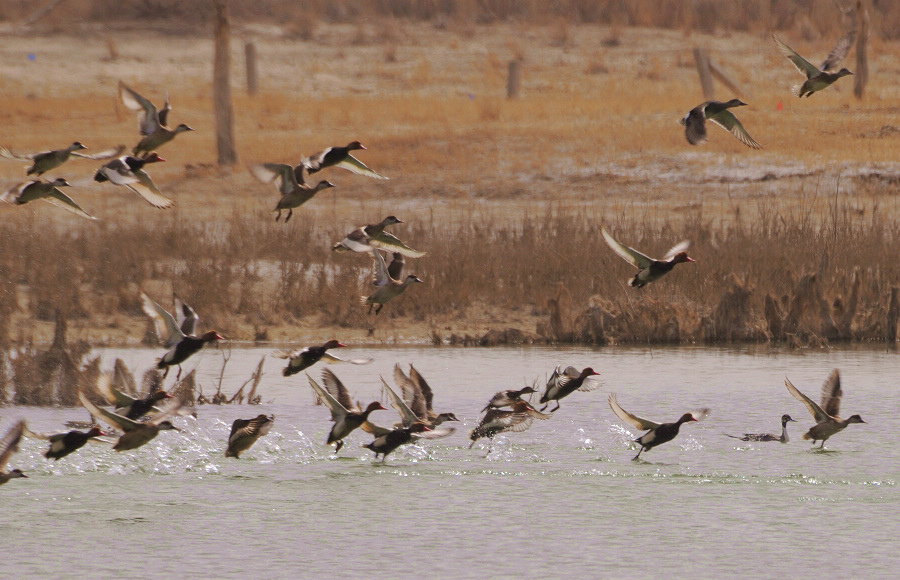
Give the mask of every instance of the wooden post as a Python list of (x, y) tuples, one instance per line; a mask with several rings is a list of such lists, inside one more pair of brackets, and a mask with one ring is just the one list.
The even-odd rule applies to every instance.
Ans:
[(510, 61), (508, 69), (507, 96), (510, 99), (517, 98), (519, 94), (520, 90), (521, 75), (522, 63), (521, 59), (517, 59)]
[(233, 119), (234, 115), (230, 83), (230, 68), (231, 64), (230, 47), (230, 16), (228, 6), (228, 0), (213, 0), (215, 11), (214, 21), (215, 39), (214, 74), (214, 103), (218, 162), (220, 166), (230, 167), (239, 162), (234, 141)]
[(732, 91), (739, 97), (744, 97), (744, 93), (736, 81), (732, 78), (718, 65), (710, 59), (707, 59), (709, 70), (713, 77), (722, 83)]
[(251, 41), (245, 44), (245, 55), (246, 77), (248, 94), (252, 96), (256, 95), (258, 91), (258, 77), (257, 54), (255, 43)]
[(693, 51), (703, 93), (705, 99), (709, 100), (713, 98), (713, 86), (708, 57), (705, 50), (699, 47), (695, 47)]
[(898, 325), (898, 320), (900, 320), (900, 300), (898, 300), (898, 292), (900, 288), (891, 287), (891, 295), (887, 317), (885, 332), (885, 338), (891, 348), (895, 348), (896, 344)]
[(868, 79), (867, 47), (869, 34), (869, 17), (868, 2), (864, 0), (857, 0), (857, 13), (858, 25), (856, 45), (856, 67), (854, 79), (854, 94), (857, 99), (862, 99)]

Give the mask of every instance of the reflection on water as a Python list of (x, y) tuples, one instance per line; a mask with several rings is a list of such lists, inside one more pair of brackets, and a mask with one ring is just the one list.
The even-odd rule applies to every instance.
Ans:
[[(338, 576), (412, 577), (422, 571), (445, 576), (619, 576), (631, 573), (752, 577), (815, 576), (827, 548), (829, 573), (888, 577), (900, 562), (891, 542), (900, 525), (892, 515), (900, 466), (900, 452), (882, 439), (900, 406), (896, 386), (900, 359), (883, 351), (856, 349), (783, 353), (764, 349), (603, 349), (530, 347), (483, 349), (421, 348), (354, 348), (345, 354), (376, 359), (370, 366), (330, 366), (363, 404), (381, 398), (379, 374), (392, 383), (393, 364), (414, 364), (435, 390), (435, 410), (454, 412), (463, 422), (450, 438), (400, 448), (382, 466), (363, 445), (371, 438), (360, 431), (351, 435), (338, 457), (323, 443), (330, 428), (327, 409), (315, 405), (305, 376), (282, 377), (283, 360), (267, 359), (260, 406), (200, 406), (197, 418), (176, 419), (183, 432), (164, 432), (142, 449), (119, 454), (102, 444), (92, 444), (53, 464), (42, 457), (46, 442), (27, 440), (10, 464), (29, 474), (0, 488), (5, 559), (17, 573), (46, 576), (141, 573), (237, 577), (251, 568), (257, 576), (333, 577)], [(493, 392), (545, 380), (557, 364), (592, 367), (602, 372), (603, 388), (569, 395), (550, 421), (536, 421), (528, 431), (497, 436), (491, 452), (481, 440), (469, 451), (468, 431)], [(869, 424), (851, 426), (828, 441), (825, 451), (814, 450), (800, 437), (814, 422), (783, 386), (784, 376), (813, 398), (833, 367), (842, 369), (844, 416), (858, 412)], [(710, 418), (683, 427), (679, 437), (632, 460), (636, 431), (618, 421), (605, 401), (613, 390), (628, 411), (662, 423), (700, 406), (713, 409)], [(238, 460), (223, 457), (232, 420), (274, 413), (274, 429)], [(67, 420), (84, 418), (84, 409), (5, 408), (0, 413), (0, 431), (24, 417), (34, 431), (55, 432)], [(236, 348), (228, 364), (222, 392), (233, 393), (248, 379), (265, 350)], [(216, 389), (223, 357), (212, 348), (196, 359), (199, 383), (207, 395)], [(791, 443), (741, 442), (722, 433), (777, 432), (784, 412), (799, 420), (788, 425)], [(138, 374), (153, 363), (157, 350), (102, 350), (107, 367), (118, 355)], [(374, 421), (387, 426), (397, 420), (393, 410), (373, 413)], [(111, 538), (127, 542), (127, 558), (109, 544)]]

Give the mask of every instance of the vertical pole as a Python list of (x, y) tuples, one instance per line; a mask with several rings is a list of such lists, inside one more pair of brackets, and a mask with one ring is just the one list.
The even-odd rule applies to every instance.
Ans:
[(256, 95), (258, 91), (258, 76), (257, 53), (255, 43), (251, 41), (245, 44), (245, 59), (246, 71), (247, 89), (250, 96)]
[(517, 59), (510, 61), (508, 69), (507, 96), (510, 99), (517, 98), (519, 94), (520, 90), (522, 63), (521, 59)]
[(215, 11), (214, 21), (215, 37), (214, 78), (214, 103), (218, 161), (218, 165), (229, 167), (235, 165), (238, 159), (234, 142), (233, 117), (234, 117), (230, 83), (230, 68), (231, 64), (230, 45), (230, 16), (228, 6), (228, 0), (213, 0)]
[(865, 0), (857, 0), (857, 13), (858, 27), (856, 39), (856, 67), (854, 79), (854, 93), (857, 99), (862, 99), (868, 79), (868, 72), (867, 49), (869, 34), (869, 17), (868, 2)]
[(709, 60), (705, 50), (696, 46), (693, 50), (702, 90), (705, 99), (709, 100), (713, 98), (713, 84), (709, 64)]

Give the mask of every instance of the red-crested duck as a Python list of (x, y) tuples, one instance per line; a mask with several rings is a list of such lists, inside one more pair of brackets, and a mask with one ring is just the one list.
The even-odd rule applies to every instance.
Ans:
[(854, 74), (845, 67), (834, 73), (826, 72), (833, 69), (845, 58), (855, 39), (855, 32), (851, 31), (846, 37), (841, 38), (823, 63), (821, 67), (817, 67), (801, 56), (773, 34), (772, 37), (777, 47), (782, 53), (807, 79), (804, 83), (793, 87), (792, 92), (798, 97), (809, 97), (814, 93), (826, 88), (835, 82), (839, 78)]
[(344, 362), (357, 365), (361, 365), (370, 363), (374, 360), (370, 358), (364, 359), (344, 359), (326, 351), (348, 346), (338, 341), (333, 339), (320, 346), (310, 346), (299, 350), (291, 351), (280, 350), (272, 353), (275, 357), (289, 360), (288, 364), (283, 370), (283, 376), (290, 376), (302, 371), (323, 359), (327, 363)]
[(139, 131), (144, 137), (133, 150), (134, 156), (142, 156), (155, 150), (172, 140), (178, 134), (185, 131), (194, 131), (191, 127), (183, 123), (171, 130), (167, 125), (167, 116), (171, 109), (168, 94), (164, 108), (160, 110), (150, 101), (128, 87), (120, 80), (119, 87), (119, 95), (124, 105), (129, 109), (138, 112)]
[(309, 382), (319, 399), (331, 410), (331, 419), (334, 423), (327, 439), (327, 444), (335, 443), (335, 452), (339, 451), (343, 445), (343, 441), (352, 431), (361, 426), (367, 421), (371, 412), (378, 410), (387, 410), (379, 402), (374, 401), (367, 406), (365, 410), (361, 411), (350, 410), (335, 397), (319, 385), (307, 374)]
[(83, 394), (79, 392), (79, 399), (84, 407), (96, 418), (105, 422), (123, 433), (112, 449), (118, 451), (131, 450), (142, 446), (156, 437), (160, 431), (167, 430), (181, 431), (170, 422), (167, 418), (178, 412), (182, 404), (176, 399), (175, 403), (148, 422), (138, 422), (108, 410), (99, 408), (92, 404)]
[(125, 150), (125, 146), (121, 145), (115, 148), (88, 155), (76, 151), (87, 149), (81, 142), (74, 142), (69, 147), (62, 149), (26, 154), (15, 153), (4, 147), (0, 147), (0, 157), (12, 160), (33, 162), (31, 166), (27, 169), (26, 174), (39, 176), (64, 164), (72, 156), (85, 159), (102, 160), (118, 156)]
[(228, 446), (224, 456), (239, 458), (241, 453), (248, 449), (262, 436), (266, 435), (272, 428), (274, 421), (274, 416), (268, 416), (261, 414), (255, 418), (247, 420), (243, 419), (238, 419), (233, 422), (228, 442)]
[(370, 314), (374, 306), (376, 315), (378, 315), (385, 304), (403, 293), (410, 284), (424, 282), (415, 275), (408, 275), (402, 282), (396, 279), (392, 278), (388, 272), (384, 259), (379, 250), (373, 248), (374, 264), (373, 284), (376, 286), (376, 290), (369, 296), (361, 296), (360, 299), (361, 304), (370, 306), (369, 310)]
[(291, 166), (286, 164), (267, 163), (249, 166), (249, 170), (260, 182), (267, 183), (274, 181), (280, 193), (281, 197), (274, 210), (276, 214), (276, 221), (280, 220), (282, 210), (289, 210), (285, 222), (286, 224), (291, 218), (293, 209), (302, 205), (311, 199), (320, 191), (335, 186), (331, 182), (324, 180), (313, 186), (306, 184), (303, 175), (304, 165)]
[(609, 406), (620, 419), (640, 430), (649, 431), (633, 441), (641, 444), (641, 448), (633, 460), (638, 460), (642, 452), (672, 440), (676, 437), (682, 424), (687, 422), (698, 421), (707, 415), (709, 410), (704, 408), (690, 413), (685, 413), (675, 423), (659, 423), (641, 418), (626, 411), (618, 404), (615, 393), (611, 393), (608, 398)]
[(94, 220), (97, 219), (86, 212), (68, 196), (57, 188), (66, 187), (72, 185), (64, 179), (58, 178), (51, 182), (47, 182), (39, 180), (32, 180), (17, 185), (0, 196), (0, 201), (16, 205), (22, 205), (35, 200), (43, 200), (56, 206), (67, 210), (87, 219)]
[(6, 470), (9, 461), (13, 454), (18, 451), (19, 443), (26, 429), (26, 421), (20, 420), (9, 429), (0, 441), (0, 485), (7, 483), (10, 479), (17, 478), (28, 478), (20, 469)]
[(154, 152), (145, 157), (126, 156), (113, 160), (102, 167), (95, 173), (94, 180), (98, 182), (108, 181), (113, 184), (126, 187), (144, 199), (153, 206), (160, 209), (166, 209), (174, 205), (174, 201), (163, 195), (144, 168), (145, 164), (166, 161)]
[(339, 167), (360, 175), (383, 180), (389, 179), (372, 170), (349, 153), (354, 150), (363, 150), (367, 149), (358, 141), (354, 141), (343, 147), (333, 146), (314, 154), (307, 158), (302, 160), (301, 164), (305, 166), (310, 175), (328, 167)]
[(743, 441), (761, 441), (763, 442), (778, 441), (782, 443), (787, 443), (789, 440), (787, 432), (787, 422), (796, 422), (787, 413), (781, 416), (782, 432), (780, 436), (769, 433), (761, 434), (746, 433), (741, 436), (737, 436), (726, 434), (725, 435), (729, 437), (739, 439)]
[(839, 369), (834, 369), (822, 387), (822, 402), (820, 406), (802, 393), (786, 378), (785, 385), (790, 393), (798, 400), (804, 404), (816, 421), (816, 425), (803, 435), (803, 439), (812, 441), (813, 446), (817, 441), (821, 441), (820, 448), (824, 448), (824, 444), (827, 439), (846, 428), (848, 424), (859, 423), (867, 423), (857, 414), (853, 415), (846, 419), (841, 419), (839, 415), (842, 392), (840, 382)]
[(172, 348), (158, 360), (157, 368), (165, 370), (163, 378), (167, 376), (170, 367), (175, 365), (179, 367), (177, 378), (182, 374), (181, 364), (192, 355), (200, 350), (205, 344), (225, 339), (215, 331), (211, 330), (199, 336), (185, 334), (173, 316), (143, 292), (141, 292), (142, 306), (145, 313), (154, 323), (159, 337), (164, 340), (164, 346)]
[(511, 410), (490, 408), (481, 420), (478, 426), (471, 431), (470, 438), (472, 442), (468, 448), (472, 448), (479, 438), (487, 437), (490, 441), (489, 446), (489, 452), (494, 436), (504, 432), (521, 432), (527, 430), (531, 425), (534, 419), (547, 420), (553, 415), (539, 412), (528, 403), (522, 400), (515, 402)]
[(70, 454), (84, 446), (92, 438), (108, 435), (96, 426), (85, 432), (74, 430), (65, 433), (60, 433), (47, 436), (46, 438), (50, 443), (50, 447), (43, 455), (48, 459), (52, 459), (57, 460)]
[(541, 410), (542, 411), (548, 406), (550, 401), (556, 401), (556, 407), (550, 411), (555, 412), (560, 406), (559, 401), (577, 390), (582, 391), (590, 391), (602, 386), (602, 382), (592, 377), (599, 376), (591, 367), (587, 367), (580, 371), (571, 366), (564, 369), (560, 364), (554, 371), (547, 382), (546, 389), (540, 399), (539, 403), (545, 403)]
[(734, 107), (748, 105), (739, 99), (733, 99), (727, 102), (707, 101), (692, 109), (680, 122), (685, 128), (685, 134), (688, 142), (693, 145), (701, 144), (707, 142), (706, 120), (710, 121), (732, 133), (740, 142), (753, 149), (760, 149), (761, 145), (752, 138), (734, 114), (727, 109)]
[[(411, 249), (395, 236), (384, 230), (388, 226), (405, 222), (392, 215), (386, 217), (380, 223), (361, 226), (348, 234), (343, 240), (332, 247), (332, 251), (351, 251), (359, 253), (370, 253), (377, 248), (414, 258), (422, 257), (426, 253)], [(399, 279), (399, 274), (393, 278)]]
[(382, 454), (382, 463), (386, 461), (386, 456), (402, 445), (415, 442), (421, 439), (439, 439), (452, 434), (455, 430), (451, 428), (445, 428), (434, 430), (424, 423), (416, 422), (409, 426), (392, 429), (375, 428), (372, 432), (376, 438), (370, 443), (363, 446), (375, 452), (375, 460), (379, 459), (377, 455)]
[(629, 282), (629, 286), (640, 288), (659, 279), (673, 269), (676, 264), (695, 261), (687, 255), (686, 251), (690, 245), (690, 241), (685, 240), (672, 247), (662, 259), (658, 260), (649, 257), (634, 249), (624, 245), (613, 238), (605, 229), (601, 227), (601, 232), (609, 247), (627, 262), (640, 270)]

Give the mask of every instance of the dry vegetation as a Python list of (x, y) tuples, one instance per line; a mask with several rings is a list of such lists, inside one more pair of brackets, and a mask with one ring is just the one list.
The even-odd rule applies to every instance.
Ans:
[[(524, 2), (370, 3), (296, 2), (295, 9), (322, 15), (299, 26), (295, 11), (277, 26), (239, 23), (253, 16), (235, 2), (236, 35), (256, 42), (261, 56), (261, 94), (251, 99), (241, 92), (242, 47), (234, 45), (238, 147), (243, 161), (296, 161), (305, 153), (358, 138), (369, 147), (360, 157), (392, 180), (382, 183), (334, 170), (326, 176), (338, 185), (297, 210), (288, 226), (273, 221), (274, 189), (255, 182), (241, 166), (226, 175), (216, 169), (210, 87), (212, 43), (202, 35), (91, 26), (99, 2), (66, 3), (43, 24), (51, 31), (65, 10), (80, 10), (85, 34), (22, 34), (12, 27), (0, 47), (0, 142), (22, 151), (59, 147), (79, 138), (94, 149), (135, 140), (134, 118), (117, 103), (115, 85), (121, 78), (155, 101), (172, 94), (174, 122), (188, 121), (196, 130), (162, 149), (168, 161), (151, 170), (164, 192), (178, 201), (174, 211), (155, 211), (131, 194), (91, 182), (92, 163), (78, 160), (59, 169), (74, 184), (71, 195), (101, 221), (89, 224), (49, 206), (0, 207), (0, 341), (21, 345), (50, 340), (56, 310), (68, 318), (71, 336), (97, 344), (137, 343), (144, 333), (138, 286), (165, 304), (173, 289), (199, 310), (203, 323), (233, 339), (397, 341), (571, 341), (597, 343), (775, 340), (801, 345), (843, 340), (894, 340), (897, 314), (889, 314), (892, 288), (900, 285), (900, 271), (894, 259), (897, 235), (898, 79), (897, 8), (875, 1), (880, 23), (871, 43), (871, 84), (862, 103), (853, 99), (849, 82), (799, 102), (787, 90), (799, 77), (766, 37), (776, 27), (804, 54), (825, 56), (849, 19), (822, 1), (801, 10), (794, 2), (700, 2), (708, 11), (685, 11), (682, 2), (625, 1), (552, 3)], [(395, 233), (429, 255), (407, 266), (427, 282), (387, 306), (378, 319), (366, 315), (356, 298), (368, 292), (369, 258), (329, 252), (330, 245), (361, 223), (374, 223), (392, 212), (406, 221)], [(765, 150), (752, 152), (715, 127), (705, 147), (689, 147), (676, 120), (702, 99), (690, 49), (701, 44), (745, 87), (750, 105), (737, 113)], [(602, 223), (624, 242), (656, 255), (684, 237), (693, 240), (692, 256), (699, 260), (640, 292), (623, 286), (631, 268), (607, 249), (598, 233)], [(512, 101), (504, 99), (506, 66), (512, 58), (524, 59), (522, 96)], [(5, 189), (22, 179), (21, 166), (0, 163), (0, 182)], [(125, 3), (129, 11), (169, 5), (161, 1)], [(253, 3), (274, 13), (285, 3)], [(2, 16), (16, 18), (13, 5), (4, 4)]]

